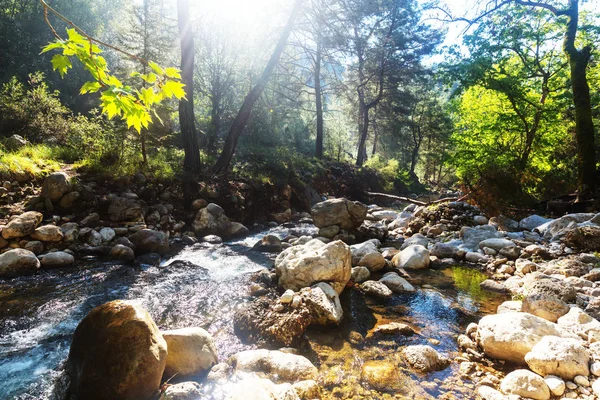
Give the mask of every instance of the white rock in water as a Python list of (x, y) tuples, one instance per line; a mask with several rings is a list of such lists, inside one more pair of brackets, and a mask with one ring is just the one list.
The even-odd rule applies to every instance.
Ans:
[(392, 259), (392, 263), (398, 268), (415, 269), (423, 269), (429, 267), (430, 259), (430, 254), (428, 250), (424, 247), (420, 245), (411, 245), (403, 250)]
[(499, 251), (505, 248), (514, 247), (516, 246), (516, 244), (510, 240), (501, 238), (491, 238), (489, 239), (483, 240), (483, 241), (479, 243), (479, 248), (484, 249), (482, 248), (486, 247)]
[(112, 241), (116, 236), (116, 235), (115, 231), (111, 228), (107, 227), (100, 229), (99, 233), (102, 238), (103, 242), (107, 243)]
[(506, 313), (486, 316), (481, 319), (479, 323), (477, 332), (478, 342), (486, 354), (490, 357), (522, 364), (525, 362), (525, 356), (543, 337), (548, 335), (555, 336), (561, 336), (556, 325), (548, 321), (530, 314), (518, 312), (510, 312)]
[(361, 290), (367, 295), (375, 296), (376, 297), (387, 298), (392, 296), (393, 292), (384, 284), (382, 282), (370, 280), (371, 281), (367, 281), (360, 285)]
[(587, 376), (589, 373), (589, 357), (586, 349), (582, 346), (578, 340), (570, 338), (564, 338), (553, 336), (545, 336), (534, 346), (530, 352), (526, 354), (525, 360), (531, 370), (541, 375), (554, 375), (559, 376), (564, 379), (570, 380), (579, 375)]
[(590, 371), (593, 375), (598, 376), (600, 376), (600, 362), (593, 362), (590, 367)]
[(217, 351), (212, 337), (208, 332), (201, 328), (185, 328), (174, 330), (161, 332), (166, 342), (168, 351), (165, 373), (169, 377), (174, 375), (183, 376), (193, 375), (208, 370), (218, 362)]
[(566, 387), (564, 380), (557, 376), (551, 375), (549, 375), (544, 378), (544, 380), (548, 386), (549, 389), (553, 395), (557, 396), (561, 396), (564, 394)]
[(585, 387), (589, 387), (590, 385), (590, 383), (587, 377), (582, 375), (577, 375), (579, 376), (575, 376), (573, 380), (577, 385)]
[(289, 289), (285, 291), (280, 298), (280, 302), (283, 304), (287, 304), (292, 302), (294, 295), (295, 292), (293, 290), (289, 290)]
[(502, 392), (506, 394), (512, 394), (537, 400), (546, 400), (550, 399), (550, 390), (542, 377), (528, 370), (520, 369), (510, 373), (502, 380), (501, 387)]
[(312, 240), (305, 245), (288, 248), (278, 255), (275, 261), (275, 268), (279, 281), (279, 285), (285, 289), (290, 289), (296, 291), (319, 282), (329, 282), (338, 294), (342, 292), (351, 277), (351, 252), (349, 247), (340, 240), (325, 244), (318, 240)]
[(415, 292), (416, 290), (413, 285), (412, 285), (405, 279), (401, 277), (395, 272), (388, 272), (378, 281), (384, 284), (392, 291), (397, 293), (408, 292)]
[(416, 370), (423, 372), (439, 371), (445, 369), (450, 363), (449, 359), (442, 355), (430, 346), (424, 345), (413, 345), (405, 347), (402, 351), (402, 354), (411, 367)]
[(358, 283), (364, 282), (370, 278), (370, 271), (365, 267), (360, 266), (362, 267), (353, 267), (352, 270), (352, 274), (351, 274), (353, 282)]
[(506, 400), (506, 397), (496, 390), (488, 386), (482, 385), (477, 390), (478, 398), (480, 398), (483, 400)]
[(302, 380), (313, 379), (317, 373), (317, 368), (306, 358), (302, 356), (286, 353), (280, 351), (259, 349), (261, 350), (249, 350), (238, 353), (230, 357), (228, 363), (233, 367), (236, 372), (256, 373), (270, 378), (275, 376), (280, 380), (288, 382), (294, 382)]

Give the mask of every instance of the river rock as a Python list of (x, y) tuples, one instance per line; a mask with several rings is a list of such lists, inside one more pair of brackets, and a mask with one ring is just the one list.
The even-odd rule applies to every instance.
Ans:
[(351, 280), (356, 283), (360, 283), (365, 281), (369, 279), (371, 274), (369, 270), (365, 267), (353, 267), (352, 269), (351, 276)]
[(509, 289), (500, 282), (495, 281), (491, 279), (486, 279), (486, 280), (480, 283), (480, 287), (483, 289), (494, 292), (501, 293), (510, 293)]
[(555, 375), (568, 380), (572, 380), (575, 376), (580, 375), (589, 376), (589, 357), (586, 350), (578, 340), (570, 338), (563, 338), (552, 336), (544, 336), (532, 349), (525, 357), (527, 364), (531, 370), (543, 376), (548, 375)]
[(406, 248), (414, 245), (418, 245), (422, 246), (426, 248), (429, 244), (429, 239), (419, 233), (417, 233), (412, 236), (404, 241), (400, 249), (401, 250), (407, 249)]
[(483, 385), (478, 387), (477, 392), (478, 398), (482, 399), (483, 400), (507, 400), (507, 399), (503, 394), (489, 386), (488, 386)]
[(410, 336), (416, 333), (413, 328), (406, 324), (395, 322), (391, 322), (389, 323), (376, 326), (373, 332), (375, 333), (392, 334), (399, 334), (405, 336)]
[[(574, 288), (560, 280), (550, 279), (541, 279), (528, 282), (524, 285), (525, 295), (540, 295), (553, 296), (566, 303), (574, 303), (576, 300), (576, 296), (577, 292)], [(532, 274), (531, 276), (536, 274)]]
[(125, 262), (133, 262), (135, 258), (135, 254), (133, 249), (127, 246), (120, 244), (116, 244), (118, 245), (113, 246), (109, 255), (114, 259)]
[(115, 231), (111, 228), (107, 227), (100, 229), (99, 233), (104, 243), (108, 243), (112, 241), (116, 236), (116, 235)]
[(13, 135), (9, 137), (4, 141), (4, 145), (8, 151), (15, 151), (20, 149), (21, 148), (26, 146), (29, 142), (21, 136), (17, 134), (13, 134)]
[(586, 313), (578, 307), (571, 307), (568, 313), (558, 319), (557, 324), (568, 331), (577, 335), (586, 337), (591, 331), (600, 332), (600, 322)]
[(423, 269), (428, 267), (430, 262), (430, 256), (429, 252), (425, 247), (418, 245), (411, 245), (403, 250), (399, 253), (392, 259), (392, 263), (398, 268), (413, 269)]
[(528, 370), (520, 369), (510, 373), (502, 380), (501, 387), (502, 392), (509, 395), (516, 395), (531, 399), (542, 400), (550, 400), (550, 390), (542, 377)]
[(412, 285), (407, 281), (403, 278), (399, 276), (396, 272), (389, 272), (384, 275), (379, 281), (388, 287), (391, 291), (396, 293), (411, 292), (415, 292), (416, 290), (413, 285)]
[(596, 251), (600, 250), (600, 226), (592, 225), (581, 226), (568, 229), (565, 233), (563, 241), (567, 246), (583, 251)]
[(71, 391), (77, 398), (89, 400), (140, 399), (148, 399), (155, 395), (160, 385), (167, 358), (167, 345), (154, 322), (146, 310), (134, 303), (118, 300), (94, 308), (80, 323), (74, 333), (66, 368), (71, 380)]
[(378, 252), (373, 252), (375, 253), (370, 253), (363, 256), (358, 263), (359, 266), (363, 266), (369, 269), (369, 271), (374, 272), (378, 271), (382, 269), (386, 266), (385, 258)]
[(99, 214), (95, 213), (91, 213), (81, 221), (81, 226), (86, 227), (94, 227), (99, 223), (100, 219), (100, 218)]
[(361, 259), (368, 254), (379, 253), (378, 246), (382, 243), (377, 239), (372, 239), (361, 243), (350, 246), (352, 258), (352, 266), (358, 266)]
[(199, 210), (192, 224), (194, 231), (198, 237), (214, 234), (224, 237), (230, 237), (235, 236), (236, 232), (240, 229), (238, 225), (232, 226), (232, 222), (227, 217), (221, 207), (213, 203), (209, 203), (206, 207)]
[(60, 207), (65, 210), (70, 209), (80, 197), (81, 196), (79, 192), (75, 191), (66, 194), (61, 197), (58, 203), (59, 207)]
[(332, 323), (336, 325), (340, 323), (343, 317), (343, 310), (338, 295), (330, 285), (324, 282), (320, 282), (312, 287), (302, 289), (301, 293), (301, 297), (305, 306), (309, 310), (311, 318), (311, 324), (326, 325)]
[(449, 359), (443, 356), (430, 346), (424, 345), (415, 345), (406, 347), (402, 350), (402, 354), (411, 367), (416, 370), (422, 372), (427, 372), (443, 370), (449, 365), (450, 361)]
[(486, 239), (479, 243), (479, 246), (482, 250), (485, 246), (486, 247), (499, 251), (509, 247), (515, 247), (516, 245), (515, 243), (510, 240), (501, 238), (492, 238), (490, 239)]
[(242, 379), (239, 381), (229, 385), (227, 388), (227, 400), (301, 400), (290, 383), (275, 384), (271, 380), (252, 377), (248, 377)]
[(293, 382), (314, 379), (317, 373), (317, 368), (306, 358), (302, 356), (274, 350), (249, 350), (238, 353), (230, 357), (228, 362), (233, 368), (235, 372), (255, 373), (268, 378), (286, 382)]
[(523, 230), (533, 231), (533, 230), (539, 226), (551, 221), (551, 219), (548, 219), (538, 215), (534, 214), (521, 220), (519, 223), (519, 228)]
[(564, 394), (566, 387), (565, 383), (560, 377), (552, 375), (547, 375), (549, 376), (545, 376), (544, 380), (548, 386), (549, 389), (551, 393), (555, 396), (561, 396)]
[(162, 232), (147, 229), (143, 229), (129, 236), (129, 240), (135, 245), (135, 251), (136, 255), (141, 255), (151, 253), (157, 253), (163, 255), (169, 251), (169, 244), (167, 236)]
[(2, 237), (7, 240), (9, 239), (20, 238), (31, 234), (42, 221), (44, 216), (40, 213), (35, 211), (30, 211), (10, 220), (6, 226), (2, 230)]
[(24, 275), (30, 275), (35, 273), (40, 267), (40, 262), (33, 252), (23, 249), (13, 249), (1, 254), (0, 255), (0, 278), (11, 278)]
[(201, 328), (185, 328), (174, 330), (161, 332), (167, 345), (168, 353), (165, 371), (165, 375), (169, 377), (174, 375), (181, 376), (195, 375), (208, 370), (218, 362), (217, 351), (212, 337), (208, 332)]
[(438, 259), (450, 258), (454, 258), (458, 252), (457, 248), (451, 245), (444, 243), (436, 243), (431, 249), (431, 255), (440, 258)]
[(317, 399), (321, 398), (321, 392), (319, 384), (313, 380), (303, 380), (305, 381), (300, 381), (293, 384), (292, 387), (300, 399), (304, 400)]
[(52, 252), (45, 255), (41, 258), (41, 266), (45, 268), (56, 268), (67, 267), (73, 265), (75, 261), (74, 257), (70, 254), (62, 251), (58, 251), (56, 252)]
[(338, 294), (342, 292), (351, 277), (351, 252), (349, 247), (341, 241), (335, 241), (327, 244), (315, 239), (304, 245), (288, 248), (278, 255), (275, 261), (275, 268), (279, 281), (279, 285), (285, 289), (297, 291), (304, 287), (308, 287), (319, 282), (328, 282)]
[(396, 390), (400, 389), (402, 380), (400, 377), (400, 372), (397, 365), (392, 362), (381, 360), (369, 360), (364, 362), (361, 368), (361, 380), (376, 390), (385, 392), (396, 389)]
[(30, 241), (25, 244), (24, 249), (28, 250), (32, 252), (36, 255), (37, 255), (41, 254), (44, 250), (44, 246), (42, 242), (38, 241)]
[(42, 242), (61, 242), (64, 236), (62, 231), (60, 227), (53, 225), (46, 225), (36, 228), (34, 232), (30, 235), (32, 239), (41, 241)]
[(393, 292), (384, 284), (382, 282), (370, 280), (371, 281), (367, 281), (360, 285), (360, 289), (367, 295), (372, 296), (383, 298), (388, 298), (392, 296)]
[(497, 232), (496, 228), (490, 225), (481, 225), (483, 226), (471, 227), (463, 227), (460, 231), (459, 236), (463, 241), (463, 245), (461, 248), (468, 251), (473, 251), (477, 249), (480, 243), (484, 240), (498, 237), (499, 233)]
[(569, 309), (568, 304), (561, 300), (558, 296), (546, 293), (536, 291), (532, 292), (530, 291), (524, 298), (522, 302), (522, 311), (527, 312), (545, 319), (552, 322), (557, 322), (557, 319), (568, 313)]
[(143, 221), (143, 212), (140, 202), (134, 199), (122, 197), (115, 197), (110, 202), (108, 210), (108, 215), (111, 221), (116, 222), (134, 222)]
[(319, 236), (324, 237), (329, 239), (333, 239), (340, 231), (340, 230), (339, 226), (335, 225), (331, 225), (333, 226), (324, 227), (319, 229)]
[(184, 382), (172, 385), (169, 385), (160, 400), (197, 400), (201, 398), (203, 393), (202, 394), (201, 386), (196, 382)]
[(344, 198), (328, 200), (319, 203), (312, 207), (311, 213), (314, 223), (318, 228), (322, 228), (337, 225), (342, 229), (351, 230), (355, 230), (362, 224), (366, 217), (367, 213), (367, 206), (359, 202), (353, 202)]
[(513, 313), (505, 313), (485, 316), (480, 320), (477, 331), (478, 342), (482, 349), (488, 356), (493, 358), (523, 364), (525, 363), (525, 356), (543, 337), (548, 335), (555, 336), (561, 336), (556, 325), (542, 318), (527, 313), (517, 312)]
[(252, 248), (257, 251), (266, 252), (277, 253), (282, 250), (282, 245), (281, 241), (277, 236), (273, 235), (266, 235), (258, 242)]
[(87, 242), (90, 245), (94, 247), (100, 246), (102, 243), (102, 238), (100, 234), (95, 230), (91, 230), (88, 235)]
[(71, 185), (69, 176), (63, 172), (55, 172), (46, 177), (43, 183), (41, 193), (41, 197), (56, 202), (67, 193), (71, 191)]
[(489, 218), (489, 224), (496, 227), (498, 230), (510, 232), (514, 232), (519, 230), (519, 223), (509, 218), (502, 215), (498, 215), (500, 216)]

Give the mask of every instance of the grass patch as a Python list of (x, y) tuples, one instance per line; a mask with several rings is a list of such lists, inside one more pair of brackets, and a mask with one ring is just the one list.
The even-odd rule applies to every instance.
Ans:
[(56, 171), (60, 169), (62, 164), (62, 160), (68, 156), (68, 150), (58, 147), (38, 144), (36, 145), (28, 145), (14, 152), (8, 152), (2, 147), (0, 147), (0, 175), (6, 175), (16, 173), (26, 173), (34, 177), (40, 177)]

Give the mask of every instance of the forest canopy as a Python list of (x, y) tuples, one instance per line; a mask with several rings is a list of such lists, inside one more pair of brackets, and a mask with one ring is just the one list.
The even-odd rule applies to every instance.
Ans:
[[(195, 174), (236, 174), (265, 179), (287, 179), (285, 170), (317, 168), (324, 163), (345, 163), (375, 170), (388, 181), (385, 190), (401, 194), (426, 190), (453, 190), (461, 187), (482, 202), (525, 205), (577, 191), (582, 197), (595, 193), (600, 115), (600, 68), (598, 61), (600, 6), (590, 1), (502, 1), (428, 2), (413, 0), (280, 0), (200, 2), (183, 0), (93, 0), (0, 0), (0, 138), (21, 135), (32, 145), (57, 147), (51, 156), (98, 173), (129, 174), (142, 170), (165, 178), (183, 172)], [(68, 48), (68, 37), (79, 41), (80, 55)], [(98, 73), (98, 58), (90, 64), (90, 57), (101, 57), (104, 69)], [(109, 94), (116, 103), (107, 105)]]

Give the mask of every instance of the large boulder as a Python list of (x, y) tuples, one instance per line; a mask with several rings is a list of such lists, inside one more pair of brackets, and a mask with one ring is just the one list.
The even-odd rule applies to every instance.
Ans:
[(71, 185), (69, 176), (63, 172), (56, 172), (49, 175), (44, 181), (42, 186), (41, 197), (47, 199), (51, 200), (53, 202), (57, 202), (62, 196), (71, 191)]
[(163, 255), (169, 251), (169, 244), (167, 236), (162, 232), (147, 229), (143, 229), (129, 236), (129, 240), (135, 245), (135, 251), (136, 255), (141, 255), (151, 253), (157, 253)]
[(136, 222), (143, 221), (143, 212), (140, 202), (134, 199), (122, 197), (115, 197), (110, 202), (108, 210), (108, 215), (111, 221), (116, 222)]
[(554, 375), (559, 376), (567, 380), (571, 380), (578, 375), (589, 376), (589, 357), (586, 350), (577, 339), (569, 338), (563, 338), (552, 336), (544, 336), (532, 349), (525, 357), (527, 364), (531, 370), (543, 376), (550, 375)]
[(235, 372), (255, 373), (264, 377), (276, 379), (287, 382), (295, 382), (314, 378), (317, 373), (317, 368), (306, 358), (302, 356), (273, 350), (273, 351), (261, 349), (262, 350), (249, 350), (238, 353), (230, 357), (228, 362), (233, 368)]
[(243, 235), (248, 233), (248, 229), (240, 223), (230, 221), (221, 207), (213, 203), (209, 203), (206, 207), (199, 210), (192, 224), (192, 228), (198, 237), (202, 237), (208, 235), (217, 235), (226, 238)]
[(367, 241), (350, 246), (352, 258), (352, 266), (358, 266), (361, 259), (369, 254), (379, 253), (378, 246), (382, 243), (377, 239), (372, 239)]
[(62, 242), (64, 235), (60, 227), (53, 225), (46, 225), (36, 228), (31, 235), (31, 239), (38, 240), (42, 242)]
[(40, 262), (33, 252), (23, 249), (12, 249), (0, 255), (0, 278), (11, 278), (24, 275), (34, 274), (40, 267)]
[(413, 345), (405, 347), (402, 351), (402, 354), (408, 363), (412, 368), (421, 372), (429, 372), (443, 370), (450, 364), (450, 360), (436, 351), (431, 346), (423, 345)]
[(208, 370), (218, 362), (217, 351), (212, 337), (208, 332), (201, 328), (185, 328), (174, 330), (161, 332), (167, 345), (168, 353), (165, 371), (165, 376), (170, 377), (176, 374), (179, 377), (198, 374)]
[(430, 255), (428, 250), (424, 247), (420, 245), (411, 245), (403, 250), (395, 256), (393, 257), (392, 262), (397, 268), (414, 269), (423, 269), (428, 267), (430, 262)]
[(20, 238), (31, 234), (42, 221), (43, 220), (43, 216), (40, 212), (30, 211), (10, 220), (6, 226), (2, 230), (2, 237), (7, 240), (9, 239)]
[(546, 320), (528, 313), (516, 312), (510, 312), (499, 314), (486, 316), (481, 319), (478, 325), (477, 335), (478, 341), (485, 354), (492, 358), (509, 361), (521, 364), (525, 364), (525, 356), (543, 337), (548, 335), (555, 336), (561, 336), (557, 325)]
[(600, 227), (595, 225), (589, 225), (587, 226), (575, 227), (566, 231), (563, 241), (567, 246), (584, 251), (600, 251)]
[(308, 287), (319, 282), (328, 282), (339, 295), (351, 278), (351, 252), (349, 247), (341, 241), (336, 241), (326, 244), (315, 238), (304, 245), (290, 247), (279, 254), (275, 261), (275, 268), (279, 281), (279, 285), (285, 289), (290, 289), (297, 291), (304, 287)]
[(125, 400), (148, 399), (157, 394), (161, 382), (167, 359), (167, 345), (154, 322), (146, 310), (134, 303), (118, 300), (94, 308), (80, 323), (75, 331), (67, 363), (67, 371), (71, 380), (71, 391), (78, 399), (103, 400)]
[(460, 237), (463, 241), (462, 249), (470, 251), (474, 251), (479, 248), (479, 243), (486, 239), (495, 238), (499, 237), (500, 235), (495, 227), (490, 225), (484, 225), (475, 227), (470, 227), (464, 226), (460, 231)]
[(315, 225), (320, 228), (328, 227), (333, 225), (337, 225), (346, 230), (354, 230), (361, 226), (367, 215), (367, 206), (359, 202), (353, 202), (344, 198), (328, 200), (319, 203), (312, 207), (311, 212), (313, 219)]
[(546, 400), (550, 399), (550, 390), (542, 377), (528, 370), (520, 369), (510, 373), (502, 380), (501, 389), (504, 394), (521, 396), (521, 397), (538, 400)]

